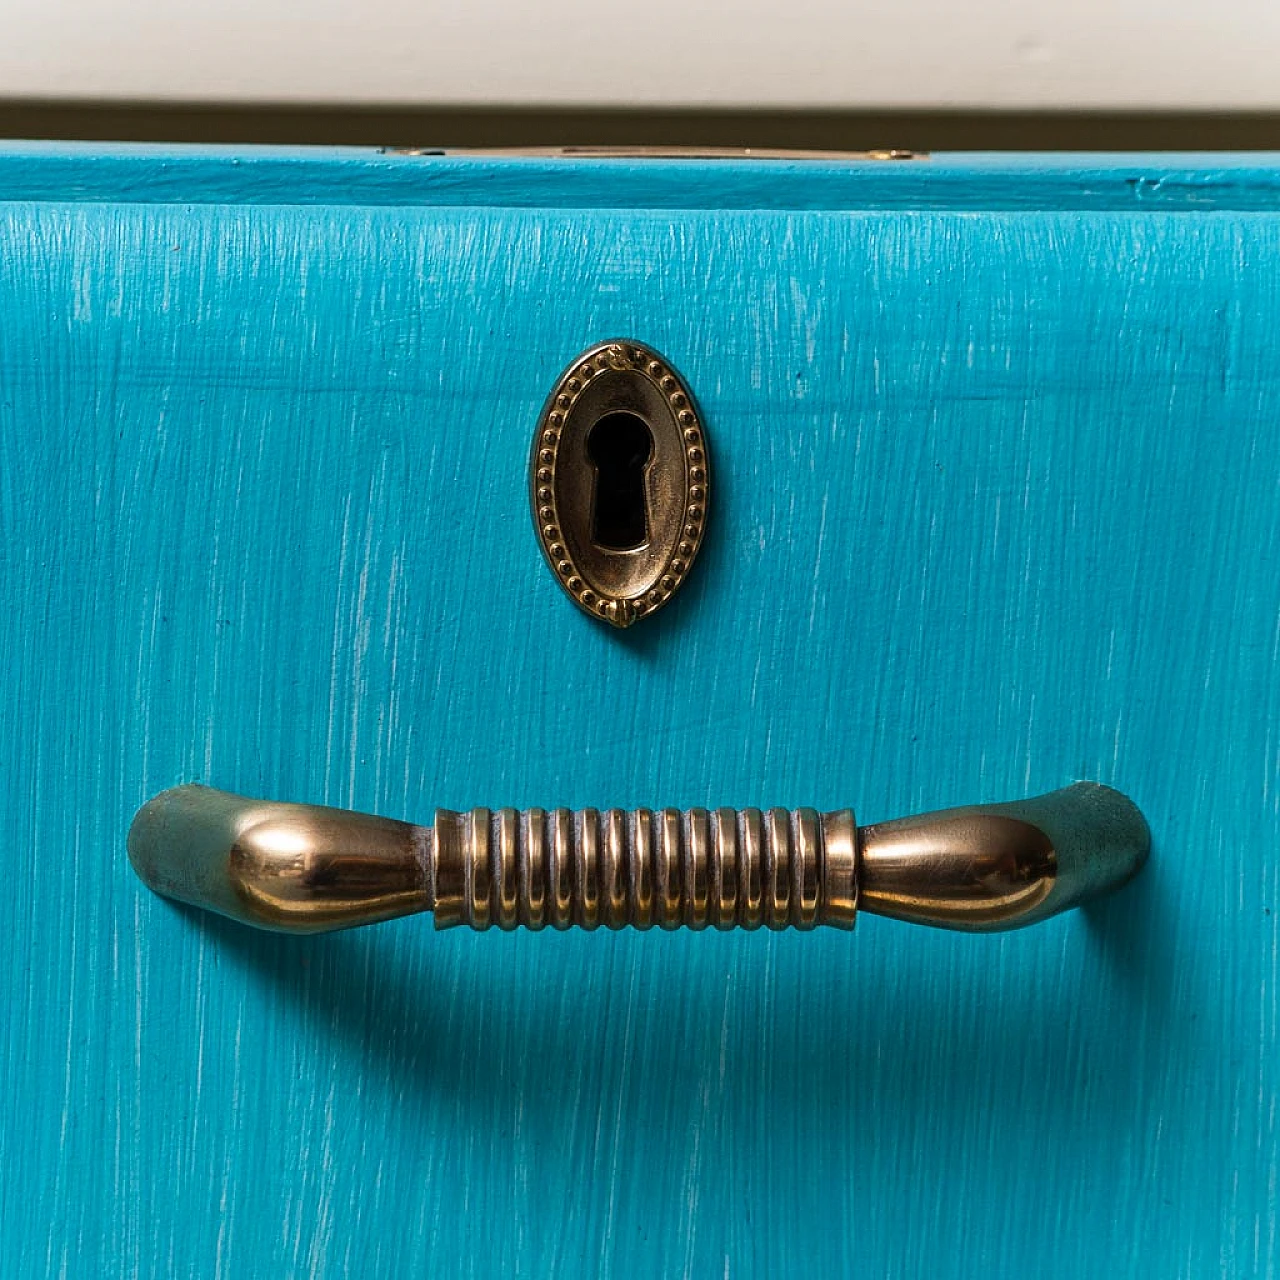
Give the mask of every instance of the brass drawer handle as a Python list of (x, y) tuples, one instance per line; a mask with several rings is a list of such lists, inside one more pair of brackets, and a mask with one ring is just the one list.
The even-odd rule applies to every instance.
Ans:
[(583, 927), (852, 928), (858, 911), (956, 929), (988, 932), (1030, 924), (1117, 888), (1137, 872), (1150, 852), (1148, 826), (1133, 802), (1109, 787), (1083, 782), (1026, 801), (946, 810), (858, 828), (850, 809), (821, 814), (811, 809), (519, 810), (437, 811), (431, 827), (325, 807), (252, 800), (199, 785), (181, 786), (159, 794), (137, 813), (128, 836), (129, 859), (153, 891), (259, 927), (298, 933), (328, 931), (431, 910), (437, 927)]

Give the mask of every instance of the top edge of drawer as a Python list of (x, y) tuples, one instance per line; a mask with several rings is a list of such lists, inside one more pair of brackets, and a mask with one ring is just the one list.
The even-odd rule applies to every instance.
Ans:
[(0, 201), (450, 207), (498, 207), (851, 212), (886, 210), (1171, 212), (1280, 211), (1280, 153), (1121, 154), (1013, 153), (811, 153), (636, 153), (456, 151), (441, 148), (383, 149), (24, 142), (0, 142)]

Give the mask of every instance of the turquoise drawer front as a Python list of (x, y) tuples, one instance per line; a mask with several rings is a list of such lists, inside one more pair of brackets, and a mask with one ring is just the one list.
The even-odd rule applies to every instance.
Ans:
[[(1277, 876), (1280, 812), (1280, 161), (937, 158), (900, 165), (552, 162), (325, 153), (130, 152), (24, 147), (0, 153), (0, 712), (8, 862), (0, 1255), (21, 1276), (634, 1275), (1274, 1275), (1277, 1171)], [(260, 934), (153, 897), (130, 872), (123, 839), (136, 806), (179, 781), (428, 821), (437, 805), (854, 805), (861, 820), (1052, 790), (1080, 777), (1120, 786), (1146, 813), (1156, 842), (1148, 870), (1116, 898), (1014, 934), (970, 937), (864, 918), (854, 934), (436, 933), (423, 918), (311, 939)], [(578, 613), (547, 573), (526, 509), (528, 445), (545, 394), (577, 351), (619, 335), (664, 352), (696, 393), (713, 438), (717, 503), (696, 571), (664, 612), (620, 633)]]

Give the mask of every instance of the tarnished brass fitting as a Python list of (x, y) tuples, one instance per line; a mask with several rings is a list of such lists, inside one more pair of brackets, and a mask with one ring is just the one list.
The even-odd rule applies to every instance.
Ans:
[(340, 929), (430, 910), (438, 927), (616, 928), (851, 928), (859, 911), (955, 929), (989, 932), (1033, 923), (1119, 887), (1139, 870), (1150, 850), (1148, 825), (1132, 801), (1109, 787), (1083, 782), (1022, 802), (946, 810), (858, 828), (850, 809), (821, 814), (811, 809), (502, 810), (438, 811), (431, 827), (318, 806), (252, 800), (199, 785), (180, 786), (156, 796), (137, 813), (128, 836), (128, 854), (140, 878), (156, 892), (264, 928), (302, 933)]

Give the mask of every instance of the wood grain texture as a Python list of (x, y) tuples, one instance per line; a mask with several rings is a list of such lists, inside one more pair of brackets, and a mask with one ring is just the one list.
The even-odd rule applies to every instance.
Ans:
[[(242, 203), (193, 189), (173, 203), (54, 198), (0, 204), (0, 776), (9, 872), (0, 987), (7, 1013), (0, 1065), (0, 1255), (14, 1275), (210, 1276), (479, 1275), (1275, 1275), (1280, 775), (1280, 211), (881, 209), (830, 211), (538, 207)], [(131, 876), (123, 836), (138, 803), (180, 780), (416, 818), (468, 805), (857, 805), (862, 819), (1043, 791), (1084, 776), (1125, 788), (1147, 812), (1157, 845), (1141, 881), (1106, 904), (1012, 935), (971, 938), (865, 919), (854, 935), (438, 935), (420, 919), (311, 940), (261, 935), (156, 900)], [(696, 575), (663, 614), (621, 635), (578, 615), (545, 572), (524, 504), (528, 440), (547, 386), (576, 350), (611, 334), (652, 342), (691, 382), (713, 431), (719, 505)], [(702, 169), (707, 204), (726, 169)]]

